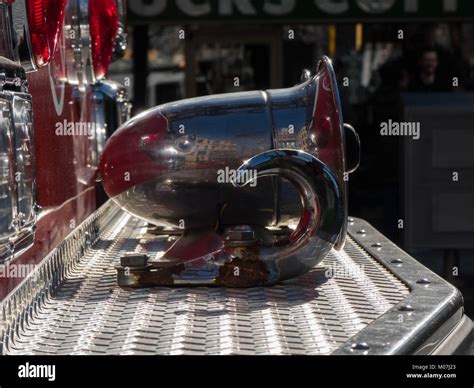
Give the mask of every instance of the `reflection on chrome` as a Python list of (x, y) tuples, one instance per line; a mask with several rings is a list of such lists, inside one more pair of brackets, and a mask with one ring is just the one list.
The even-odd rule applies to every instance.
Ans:
[(31, 96), (27, 92), (24, 70), (18, 64), (2, 59), (0, 64), (0, 163), (2, 172), (0, 179), (0, 264), (11, 259), (33, 243), (37, 209), (36, 204), (36, 192), (33, 131)]
[[(123, 125), (106, 144), (100, 164), (100, 171), (107, 194), (124, 209), (158, 227), (185, 231), (159, 260), (155, 259), (137, 266), (133, 274), (119, 266), (119, 284), (126, 286), (193, 284), (211, 284), (229, 286), (248, 286), (273, 283), (302, 274), (321, 261), (332, 247), (341, 248), (345, 239), (347, 223), (347, 192), (345, 175), (358, 166), (359, 145), (358, 136), (343, 125), (335, 76), (329, 59), (325, 57), (320, 61), (316, 75), (304, 77), (302, 84), (289, 89), (236, 93), (191, 99), (162, 105), (144, 112)], [(248, 169), (257, 171), (257, 183), (218, 181), (218, 171), (238, 170), (243, 177)], [(287, 226), (291, 224), (297, 225), (293, 231)]]
[(116, 82), (108, 80), (103, 80), (87, 87), (87, 107), (89, 116), (94, 125), (95, 130), (93, 136), (93, 148), (91, 156), (91, 165), (98, 166), (99, 158), (103, 151), (107, 139), (124, 123), (130, 119), (131, 105), (126, 90), (124, 86)]

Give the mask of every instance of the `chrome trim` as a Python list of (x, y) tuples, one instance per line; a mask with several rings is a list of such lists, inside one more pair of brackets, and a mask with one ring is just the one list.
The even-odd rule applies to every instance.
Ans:
[(119, 18), (119, 22), (117, 35), (115, 49), (114, 49), (112, 61), (120, 59), (124, 56), (126, 50), (128, 45), (128, 38), (126, 17), (127, 9), (127, 0), (116, 0), (118, 8)]
[[(99, 81), (95, 73), (93, 60), (92, 41), (90, 30), (89, 7), (90, 0), (69, 0), (66, 4), (63, 29), (63, 39), (61, 48), (64, 52), (65, 60), (66, 64), (65, 69), (64, 80), (72, 85), (77, 86), (81, 91), (85, 91), (88, 85), (92, 85)], [(114, 53), (122, 46), (123, 51), (126, 47), (126, 37), (124, 20), (119, 23), (119, 29), (117, 35), (116, 45)]]
[(360, 166), (361, 154), (361, 149), (360, 138), (354, 128), (350, 124), (344, 123), (344, 132), (346, 144), (346, 169), (348, 173), (352, 173), (356, 171)]
[(14, 58), (13, 27), (10, 8), (8, 4), (4, 3), (0, 0), (0, 36), (2, 37), (0, 40), (0, 56), (2, 56), (13, 60)]
[(34, 71), (38, 69), (34, 58), (29, 29), (28, 15), (26, 7), (26, 0), (17, 0), (9, 7), (8, 11), (12, 29), (13, 37), (11, 41), (11, 50), (10, 55), (8, 58), (16, 61), (28, 72)]
[(3, 260), (11, 254), (12, 247), (10, 241), (15, 238), (16, 230), (14, 226), (14, 222), (16, 215), (16, 200), (14, 178), (14, 167), (13, 132), (13, 127), (10, 113), (11, 109), (10, 103), (0, 92), (0, 168), (1, 178), (0, 185), (0, 261)]
[(5, 161), (11, 167), (7, 175), (11, 182), (7, 191), (11, 196), (11, 223), (5, 232), (4, 236), (0, 238), (0, 264), (10, 260), (33, 245), (37, 212), (36, 201), (36, 193), (32, 109), (31, 96), (27, 92), (27, 84), (22, 68), (18, 65), (3, 59), (0, 70), (5, 72), (0, 74), (0, 104), (2, 117), (4, 124), (2, 139), (7, 142), (5, 148), (7, 153)]
[[(331, 75), (332, 86), (336, 100), (336, 109), (338, 110), (340, 123), (341, 127), (338, 129), (341, 131), (342, 147), (344, 151), (342, 154), (344, 170), (344, 174), (348, 173), (346, 156), (345, 152), (346, 148), (346, 143), (344, 125), (344, 121), (342, 115), (342, 106), (340, 98), (339, 89), (337, 83), (337, 79), (331, 59), (324, 55), (320, 61), (319, 61), (317, 69), (317, 74), (324, 65), (325, 65)], [(343, 226), (342, 224), (341, 232), (335, 244), (336, 250), (341, 250), (344, 246), (345, 240), (347, 233), (348, 224), (347, 220), (349, 215), (348, 212), (348, 188), (347, 182), (344, 178), (342, 181), (342, 190), (344, 198), (344, 204), (345, 208), (344, 212), (345, 216)]]
[(107, 125), (107, 137), (111, 137), (112, 133), (131, 118), (131, 113), (132, 105), (130, 101), (126, 87), (117, 82), (109, 80), (101, 80), (94, 85), (95, 90), (102, 95), (106, 103)]
[(364, 220), (352, 218), (349, 221), (349, 233), (360, 246), (407, 285), (410, 289), (410, 293), (404, 300), (393, 307), (385, 313), (378, 319), (355, 335), (350, 341), (339, 348), (334, 354), (346, 355), (353, 354), (359, 355), (392, 354), (431, 354), (442, 345), (443, 341), (459, 323), (463, 316), (463, 297), (456, 288), (421, 264), (412, 257), (395, 245)]
[(90, 119), (94, 124), (94, 129), (92, 143), (93, 141), (93, 148), (91, 154), (91, 164), (98, 167), (98, 163), (107, 139), (107, 126), (108, 128), (106, 109), (105, 105), (106, 103), (103, 95), (93, 84), (88, 90), (87, 98), (91, 115)]
[(131, 118), (131, 104), (129, 101), (126, 89), (124, 86), (116, 82), (108, 80), (102, 80), (93, 85), (89, 86), (87, 90), (87, 98), (92, 114), (91, 121), (95, 123), (94, 142), (94, 148), (91, 160), (93, 165), (97, 166), (104, 147), (107, 140), (120, 126)]
[(13, 121), (15, 126), (14, 135), (14, 140), (16, 159), (15, 174), (21, 174), (15, 178), (17, 183), (18, 212), (16, 221), (19, 229), (34, 224), (36, 216), (35, 207), (35, 163), (32, 114), (32, 104), (31, 95), (15, 93), (12, 97), (12, 105)]
[(66, 5), (63, 30), (65, 48), (66, 64), (66, 81), (73, 85), (78, 86), (83, 92), (87, 85), (97, 82), (94, 71), (92, 58), (91, 41), (89, 23), (89, 0), (69, 0)]

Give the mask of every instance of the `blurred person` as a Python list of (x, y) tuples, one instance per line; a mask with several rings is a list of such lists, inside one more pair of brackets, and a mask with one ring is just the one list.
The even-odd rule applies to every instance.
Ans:
[(452, 89), (452, 85), (443, 80), (439, 72), (440, 66), (440, 56), (438, 50), (432, 47), (428, 47), (423, 49), (419, 57), (418, 62), (417, 73), (409, 85), (409, 91), (418, 92), (436, 92), (449, 91)]

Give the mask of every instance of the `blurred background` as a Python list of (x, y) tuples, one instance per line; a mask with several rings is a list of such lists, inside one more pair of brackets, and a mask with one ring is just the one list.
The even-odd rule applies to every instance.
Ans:
[[(467, 314), (474, 317), (474, 2), (470, 0), (434, 0), (430, 1), (404, 0), (320, 0), (308, 1), (284, 0), (131, 0), (129, 4), (129, 45), (125, 57), (112, 65), (109, 77), (127, 85), (136, 113), (163, 103), (190, 97), (249, 90), (288, 87), (298, 84), (303, 68), (315, 72), (318, 59), (325, 54), (331, 58), (338, 77), (344, 120), (355, 127), (362, 140), (362, 162), (359, 170), (350, 177), (350, 215), (365, 219), (424, 264), (460, 288), (465, 298)], [(380, 123), (389, 121), (420, 123), (420, 139), (409, 136), (381, 136)]]

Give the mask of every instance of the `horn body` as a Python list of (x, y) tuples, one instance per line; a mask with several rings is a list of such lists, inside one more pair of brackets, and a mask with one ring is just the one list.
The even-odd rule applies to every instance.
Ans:
[[(131, 119), (115, 132), (106, 145), (101, 159), (100, 170), (106, 193), (125, 210), (157, 226), (195, 231), (212, 228), (218, 231), (236, 225), (250, 225), (257, 229), (293, 224), (302, 227), (305, 211), (315, 195), (330, 195), (331, 201), (319, 197), (318, 204), (334, 209), (321, 209), (313, 215), (313, 230), (324, 223), (320, 216), (326, 213), (335, 220), (325, 223), (332, 225), (321, 238), (330, 244), (323, 254), (316, 255), (314, 249), (307, 250), (317, 257), (307, 267), (322, 259), (333, 244), (341, 248), (346, 234), (347, 208), (345, 173), (351, 171), (351, 166), (346, 166), (346, 140), (335, 76), (329, 59), (324, 57), (320, 62), (315, 76), (292, 88), (275, 90), (235, 93), (195, 98), (165, 104), (149, 110)], [(311, 178), (310, 170), (332, 182), (327, 188), (320, 182), (307, 185), (302, 182)], [(268, 164), (264, 157), (280, 159)], [(285, 276), (275, 275), (272, 282), (280, 280)], [(289, 150), (299, 151), (298, 155), (288, 154)], [(302, 271), (291, 269), (292, 276)], [(301, 162), (313, 166), (301, 168)], [(278, 257), (278, 253), (272, 253), (273, 261)], [(250, 160), (255, 169), (248, 168)], [(275, 154), (274, 150), (286, 150)], [(305, 155), (315, 160), (310, 162)]]

